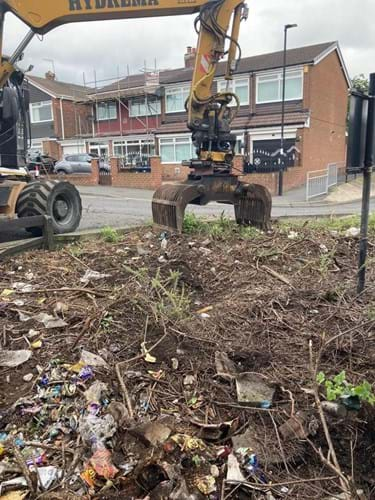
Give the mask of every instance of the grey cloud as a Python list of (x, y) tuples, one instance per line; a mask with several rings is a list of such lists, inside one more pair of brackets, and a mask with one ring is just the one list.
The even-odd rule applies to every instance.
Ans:
[[(143, 67), (145, 60), (148, 66), (153, 67), (155, 59), (159, 68), (177, 67), (183, 65), (183, 53), (187, 45), (196, 45), (196, 35), (193, 28), (194, 16), (177, 16), (179, 17), (97, 22), (66, 25), (55, 30), (45, 36), (42, 43), (36, 38), (26, 51), (22, 67), (33, 64), (35, 68), (34, 73), (41, 75), (51, 68), (51, 64), (43, 59), (54, 59), (58, 79), (81, 83), (85, 72), (86, 81), (93, 81), (95, 68), (97, 79), (115, 78), (118, 73), (122, 76), (126, 75), (128, 66), (131, 72), (137, 72)], [(280, 0), (254, 0), (249, 3), (250, 11), (249, 20), (242, 25), (240, 41), (244, 56), (248, 56), (281, 49), (283, 40), (283, 25), (287, 23), (297, 23), (298, 27), (289, 33), (289, 47), (293, 47), (334, 40), (339, 40), (350, 75), (375, 71), (375, 66), (372, 62), (375, 58), (375, 31), (372, 26), (375, 12), (375, 2), (370, 0)], [(21, 22), (9, 14), (7, 21), (5, 50), (9, 53), (13, 50), (26, 31)]]

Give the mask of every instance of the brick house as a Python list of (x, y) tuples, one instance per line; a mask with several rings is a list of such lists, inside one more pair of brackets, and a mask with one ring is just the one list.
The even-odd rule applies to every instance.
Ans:
[(91, 103), (87, 103), (87, 93), (89, 89), (85, 87), (68, 83), (57, 81), (53, 72), (48, 72), (45, 78), (27, 75), (27, 83), (30, 94), (31, 147), (31, 151), (42, 151), (60, 160), (63, 154), (81, 152), (86, 152), (85, 138), (92, 136), (93, 119)]
[[(161, 158), (163, 181), (185, 179), (190, 169), (181, 166), (181, 161), (194, 157), (191, 135), (186, 126), (185, 100), (188, 96), (196, 52), (189, 47), (186, 54), (183, 68), (132, 75), (99, 89), (72, 86), (70, 105), (83, 110), (80, 121), (81, 130), (77, 130), (77, 119), (71, 114), (71, 137), (80, 137), (80, 148), (85, 141), (87, 150), (103, 156), (122, 158), (123, 163), (129, 166), (148, 166), (150, 156), (157, 155)], [(304, 184), (307, 171), (324, 169), (328, 163), (344, 162), (346, 147), (346, 121), (348, 90), (351, 84), (338, 43), (330, 42), (287, 50), (285, 125), (285, 163), (284, 188), (289, 189)], [(232, 130), (237, 136), (237, 154), (245, 156), (246, 162), (236, 160), (236, 172), (250, 182), (258, 182), (267, 186), (272, 193), (276, 193), (280, 154), (282, 79), (283, 52), (241, 58), (233, 82), (228, 86), (238, 95), (241, 105), (238, 114), (232, 123)], [(58, 117), (59, 106), (64, 104), (63, 90), (56, 90), (57, 81), (41, 79), (48, 88)], [(213, 91), (225, 89), (227, 83), (224, 78), (226, 63), (218, 64)], [(73, 153), (74, 145), (62, 146), (63, 152)], [(59, 123), (58, 118), (55, 127), (55, 136), (61, 138)]]
[[(97, 152), (99, 146), (110, 155), (123, 157), (129, 164), (147, 161), (147, 157), (156, 153), (162, 158), (164, 180), (173, 180), (186, 177), (188, 169), (181, 167), (180, 162), (194, 156), (190, 135), (186, 125), (185, 101), (188, 95), (195, 55), (193, 48), (188, 48), (184, 68), (131, 76), (90, 93), (88, 97), (93, 101), (95, 110), (95, 137), (89, 140), (91, 150)], [(325, 168), (329, 162), (343, 162), (345, 158), (347, 95), (351, 84), (339, 46), (336, 41), (287, 50), (285, 125), (286, 162), (288, 169), (285, 175), (285, 188), (289, 189), (304, 183), (307, 171)], [(233, 132), (238, 136), (237, 153), (245, 155), (248, 160), (244, 173), (250, 182), (260, 182), (267, 185), (272, 192), (276, 191), (278, 154), (280, 150), (281, 104), (282, 92), (282, 51), (253, 57), (242, 58), (233, 81), (230, 86), (240, 98), (241, 107), (232, 124)], [(213, 90), (225, 89), (225, 63), (219, 63)]]

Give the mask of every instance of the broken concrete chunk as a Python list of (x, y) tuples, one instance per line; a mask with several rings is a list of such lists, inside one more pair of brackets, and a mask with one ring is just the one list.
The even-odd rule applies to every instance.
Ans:
[(24, 363), (29, 360), (32, 354), (32, 350), (16, 350), (12, 351), (6, 350), (0, 350), (0, 366), (3, 367), (12, 367), (10, 368), (16, 367)]
[(275, 390), (275, 389), (265, 382), (264, 378), (254, 373), (241, 373), (236, 376), (236, 380), (237, 398), (239, 403), (246, 403), (255, 406), (267, 408), (271, 406)]

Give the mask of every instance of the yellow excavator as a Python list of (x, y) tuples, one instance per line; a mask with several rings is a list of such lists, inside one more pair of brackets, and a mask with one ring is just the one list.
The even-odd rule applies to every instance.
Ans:
[[(241, 53), (238, 41), (240, 22), (248, 16), (247, 5), (241, 0), (0, 0), (0, 217), (11, 219), (35, 216), (47, 215), (52, 221), (53, 230), (57, 233), (73, 231), (79, 226), (82, 208), (78, 191), (68, 181), (31, 180), (22, 165), (27, 145), (28, 131), (28, 94), (23, 84), (24, 76), (17, 65), (34, 34), (45, 34), (55, 27), (72, 22), (179, 15), (197, 13), (195, 27), (199, 36), (190, 94), (186, 104), (188, 124), (197, 156), (182, 163), (190, 167), (191, 173), (185, 182), (164, 185), (155, 192), (152, 203), (154, 224), (176, 231), (181, 231), (185, 209), (188, 203), (204, 205), (211, 201), (234, 204), (237, 222), (267, 228), (270, 220), (271, 196), (264, 187), (239, 181), (232, 168), (235, 151), (236, 137), (230, 130), (230, 125), (239, 108), (239, 101), (236, 95), (228, 90)], [(10, 11), (29, 26), (30, 30), (11, 57), (7, 59), (2, 53), (5, 14)], [(228, 83), (227, 91), (215, 93), (212, 90), (217, 64), (224, 56), (228, 58), (225, 77)], [(37, 233), (39, 228), (29, 228), (32, 232)]]

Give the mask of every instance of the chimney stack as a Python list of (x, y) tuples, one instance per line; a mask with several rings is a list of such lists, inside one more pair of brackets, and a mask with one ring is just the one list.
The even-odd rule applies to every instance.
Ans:
[(185, 68), (193, 68), (195, 64), (196, 54), (196, 49), (188, 45), (187, 50), (184, 56)]
[(49, 80), (54, 81), (56, 79), (56, 75), (52, 71), (48, 71), (45, 75), (45, 78)]

